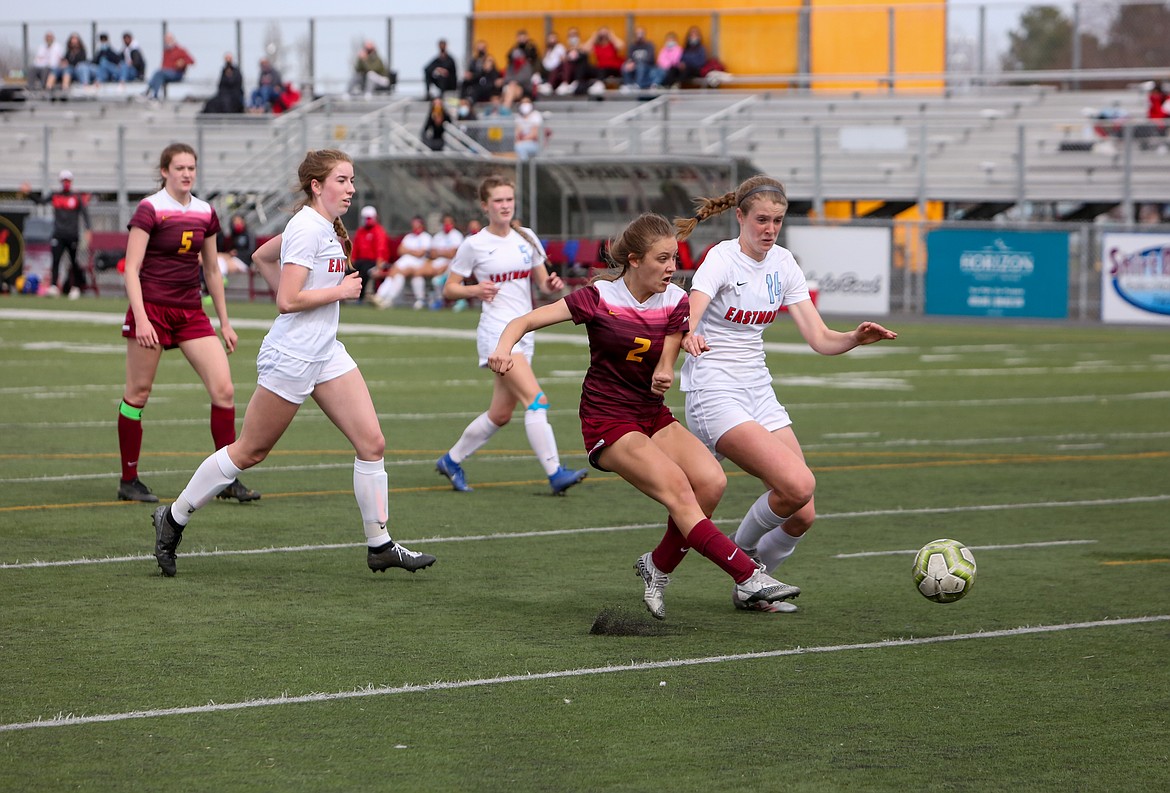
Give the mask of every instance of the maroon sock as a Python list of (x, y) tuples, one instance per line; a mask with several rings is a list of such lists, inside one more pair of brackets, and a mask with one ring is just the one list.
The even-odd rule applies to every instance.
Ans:
[[(134, 405), (123, 400), (123, 407), (120, 411), (117, 424), (121, 461), (121, 479), (128, 482), (138, 478), (138, 465), (142, 444), (143, 432), (140, 415), (143, 405)], [(126, 415), (127, 412), (138, 414), (139, 418), (132, 418)]]
[(708, 519), (704, 519), (692, 528), (687, 538), (691, 546), (726, 572), (738, 583), (744, 583), (756, 570), (756, 564)]
[(211, 408), (210, 421), (210, 427), (215, 449), (217, 450), (232, 443), (236, 440), (235, 423), (235, 407), (220, 407), (213, 404)]
[(659, 570), (665, 573), (673, 572), (682, 561), (690, 547), (686, 539), (678, 529), (672, 518), (668, 518), (667, 530), (660, 542), (652, 551), (652, 561)]

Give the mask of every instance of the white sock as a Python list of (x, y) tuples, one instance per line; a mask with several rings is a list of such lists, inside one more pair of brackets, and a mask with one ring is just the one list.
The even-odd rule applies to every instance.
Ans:
[(758, 558), (765, 564), (767, 572), (771, 573), (786, 559), (794, 552), (795, 548), (801, 537), (790, 536), (782, 527), (770, 531), (761, 538), (758, 545)]
[(786, 518), (778, 516), (771, 510), (768, 503), (769, 491), (761, 495), (748, 510), (735, 534), (734, 541), (741, 548), (748, 550), (756, 549), (764, 535), (781, 525)]
[(493, 423), (486, 412), (476, 417), (466, 428), (457, 442), (448, 453), (453, 462), (458, 464), (467, 458), (486, 443), (501, 427)]
[(368, 546), (374, 547), (386, 544), (391, 539), (386, 527), (388, 512), (388, 479), (383, 459), (368, 461), (355, 458), (354, 465), (353, 484), (355, 496), (361, 515)]
[(426, 290), (426, 281), (425, 276), (417, 275), (412, 277), (411, 282), (412, 291), (416, 301), (421, 301), (424, 299)]
[(399, 295), (403, 289), (405, 284), (405, 276), (399, 273), (397, 273), (383, 280), (376, 293), (377, 297), (391, 304)]
[(547, 420), (547, 409), (542, 408), (534, 410), (526, 410), (525, 417), (525, 429), (530, 445), (547, 475), (551, 476), (560, 466), (559, 454), (553, 431)]
[(199, 466), (186, 487), (171, 506), (171, 513), (176, 523), (182, 526), (186, 526), (194, 512), (207, 504), (227, 485), (236, 479), (241, 471), (231, 460), (225, 446), (206, 458)]

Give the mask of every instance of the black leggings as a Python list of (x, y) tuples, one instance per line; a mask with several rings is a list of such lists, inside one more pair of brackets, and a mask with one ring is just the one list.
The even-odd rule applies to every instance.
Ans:
[(51, 269), (52, 285), (57, 285), (61, 259), (64, 253), (68, 253), (70, 261), (70, 267), (67, 278), (62, 290), (66, 292), (75, 287), (83, 289), (86, 285), (86, 277), (78, 262), (78, 240), (66, 240), (55, 238), (52, 241), (52, 249), (53, 255)]

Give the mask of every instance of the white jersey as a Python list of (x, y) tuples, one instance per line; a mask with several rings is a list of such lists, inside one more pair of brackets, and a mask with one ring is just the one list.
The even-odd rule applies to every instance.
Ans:
[(465, 236), (458, 229), (452, 228), (451, 232), (440, 231), (432, 235), (430, 247), (431, 255), (436, 258), (441, 258), (445, 259), (451, 257), (441, 256), (436, 251), (451, 249), (458, 249)]
[(742, 253), (738, 239), (722, 241), (710, 250), (693, 278), (691, 288), (712, 298), (695, 331), (704, 337), (710, 349), (699, 356), (686, 355), (681, 374), (681, 391), (690, 391), (714, 388), (747, 388), (771, 384), (772, 376), (767, 368), (763, 342), (763, 330), (774, 321), (781, 307), (810, 299), (805, 277), (789, 250), (773, 245), (761, 263)]
[[(338, 285), (345, 278), (346, 260), (343, 247), (335, 232), (333, 224), (307, 205), (291, 219), (284, 229), (280, 254), (281, 267), (300, 266), (309, 269), (309, 275), (304, 290), (317, 290)], [(312, 309), (278, 315), (263, 343), (291, 356), (306, 361), (321, 361), (329, 359), (333, 354), (340, 314), (340, 302), (334, 301)]]
[[(533, 310), (531, 270), (545, 261), (545, 253), (538, 240), (535, 251), (532, 245), (513, 228), (505, 237), (499, 237), (485, 229), (463, 240), (450, 266), (450, 270), (466, 279), (472, 277), (481, 283), (491, 281), (499, 287), (499, 291), (491, 302), (483, 302), (480, 325), (502, 326), (513, 319)], [(524, 228), (525, 233), (533, 239), (538, 239), (530, 229)]]
[(423, 231), (418, 233), (408, 233), (402, 239), (400, 245), (405, 248), (407, 252), (402, 256), (414, 256), (424, 259), (428, 257), (432, 242), (432, 236), (427, 232)]

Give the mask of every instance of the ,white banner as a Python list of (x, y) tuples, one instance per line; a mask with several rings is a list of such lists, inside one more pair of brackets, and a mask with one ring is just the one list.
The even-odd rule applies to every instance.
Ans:
[(1170, 235), (1163, 233), (1104, 233), (1102, 237), (1102, 264), (1101, 303), (1102, 321), (1108, 323), (1170, 324)]
[(821, 313), (879, 316), (889, 314), (889, 291), (891, 260), (891, 231), (886, 228), (856, 228), (790, 226), (785, 229), (787, 247), (793, 254), (810, 284), (818, 290), (817, 306)]

